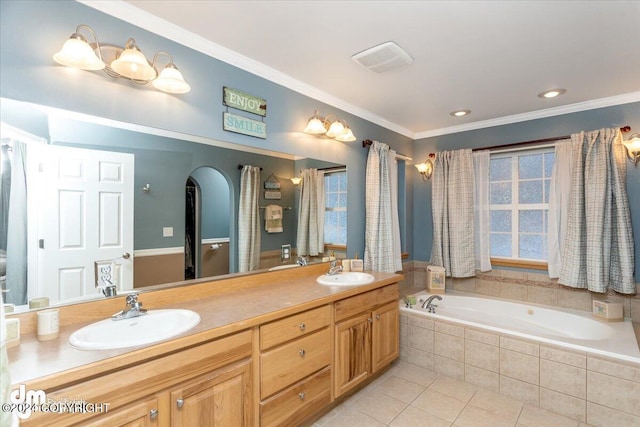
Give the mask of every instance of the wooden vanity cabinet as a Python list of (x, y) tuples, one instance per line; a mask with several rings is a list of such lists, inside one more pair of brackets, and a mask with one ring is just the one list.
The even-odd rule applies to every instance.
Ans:
[[(139, 426), (168, 427), (174, 425), (200, 426), (254, 426), (252, 391), (252, 380), (251, 367), (252, 333), (246, 330), (139, 364), (131, 365), (79, 383), (61, 387), (55, 390), (46, 390), (48, 399), (56, 401), (79, 399), (95, 404), (108, 403), (108, 412), (98, 413), (65, 413), (61, 414), (35, 413), (20, 426)], [(199, 424), (190, 421), (203, 418), (214, 419), (217, 423)], [(176, 401), (179, 397), (184, 403), (182, 411), (177, 406)]]
[(397, 283), (338, 301), (334, 304), (335, 318), (334, 375), (334, 396), (338, 397), (352, 389), (399, 356), (399, 309), (398, 304), (399, 292)]
[(260, 326), (260, 416), (261, 426), (295, 426), (321, 410), (331, 402), (331, 315), (331, 307), (326, 305), (278, 320)]

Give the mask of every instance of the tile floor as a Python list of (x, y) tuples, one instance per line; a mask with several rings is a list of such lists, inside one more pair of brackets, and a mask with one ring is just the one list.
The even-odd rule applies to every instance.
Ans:
[(566, 427), (588, 427), (588, 425), (522, 402), (405, 362), (396, 362), (385, 374), (351, 397), (316, 422), (312, 427), (415, 427)]

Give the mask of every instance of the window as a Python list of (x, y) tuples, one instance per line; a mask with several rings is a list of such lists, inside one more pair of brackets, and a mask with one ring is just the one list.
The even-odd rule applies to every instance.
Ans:
[(532, 262), (547, 261), (548, 208), (550, 181), (555, 156), (553, 147), (542, 149), (492, 154), (490, 161), (490, 241), (492, 258), (509, 258)]
[(347, 242), (347, 180), (346, 169), (325, 172), (325, 211), (324, 234), (324, 241), (326, 245), (346, 246)]

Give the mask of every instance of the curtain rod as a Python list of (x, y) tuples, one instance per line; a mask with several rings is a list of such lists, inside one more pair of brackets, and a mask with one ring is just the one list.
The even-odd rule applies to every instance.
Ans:
[[(396, 158), (398, 158), (402, 160), (409, 161), (413, 160), (412, 158), (405, 155), (401, 153), (397, 153), (396, 151)], [(362, 141), (362, 147), (364, 148), (369, 146), (372, 145), (373, 141), (369, 139)]]
[[(512, 148), (528, 145), (541, 144), (571, 138), (571, 134), (562, 136), (533, 140), (500, 145), (491, 146), (485, 147), (473, 148), (472, 151), (489, 150)], [(626, 125), (620, 128), (621, 132), (625, 133), (631, 131), (631, 126)], [(430, 153), (428, 156), (432, 158), (435, 157), (435, 153)], [(363, 145), (364, 147), (364, 140)]]
[[(240, 164), (238, 166), (238, 170), (239, 170), (243, 169), (244, 165)], [(262, 169), (264, 168), (260, 167), (260, 171), (264, 170)]]

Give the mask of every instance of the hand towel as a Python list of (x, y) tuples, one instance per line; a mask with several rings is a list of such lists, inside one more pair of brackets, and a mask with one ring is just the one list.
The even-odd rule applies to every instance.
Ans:
[(268, 205), (265, 209), (265, 230), (269, 233), (274, 233), (283, 232), (282, 217), (283, 210), (281, 206), (277, 205)]

